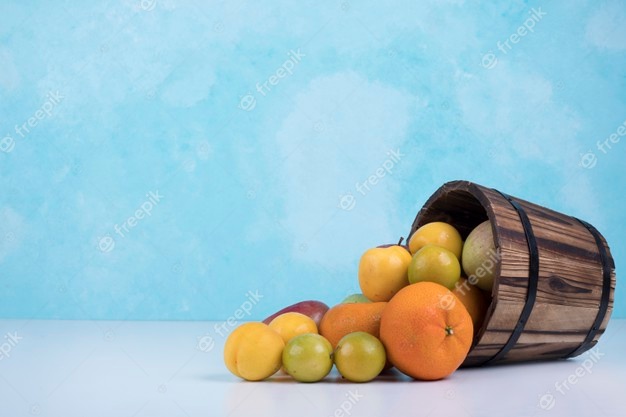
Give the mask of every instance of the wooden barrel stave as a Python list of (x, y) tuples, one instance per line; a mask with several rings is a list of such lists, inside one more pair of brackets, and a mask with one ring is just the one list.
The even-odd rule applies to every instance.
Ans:
[[(429, 199), (417, 216), (411, 230), (411, 234), (421, 225), (434, 221), (443, 221), (453, 224), (465, 239), (471, 230), (487, 218), (492, 222), (496, 246), (501, 260), (496, 270), (497, 279), (492, 292), (492, 301), (484, 323), (464, 364), (468, 366), (494, 363), (493, 358), (497, 355), (497, 362), (507, 362), (561, 358), (584, 351), (578, 348), (585, 340), (597, 318), (603, 292), (603, 266), (596, 238), (582, 222), (574, 218), (524, 200), (506, 196), (495, 190), (465, 181), (456, 181), (444, 185)], [(524, 228), (519, 210), (527, 217), (537, 249), (538, 269), (535, 295), (526, 307), (529, 294), (529, 266), (530, 262), (528, 232)], [(610, 293), (605, 315), (593, 338), (585, 348), (593, 347), (606, 328), (612, 309), (615, 284), (614, 265), (611, 271)], [(604, 237), (599, 237), (611, 264), (610, 251)], [(520, 316), (525, 309), (529, 314), (521, 324)], [(503, 355), (501, 351), (508, 341), (511, 348)], [(515, 328), (522, 330), (512, 338)]]

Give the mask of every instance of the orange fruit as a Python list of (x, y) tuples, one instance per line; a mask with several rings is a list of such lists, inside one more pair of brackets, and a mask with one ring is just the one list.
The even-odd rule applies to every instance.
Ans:
[(465, 278), (461, 278), (452, 291), (463, 304), (466, 308), (472, 319), (474, 330), (476, 332), (480, 329), (484, 320), (490, 301), (490, 297), (483, 291), (475, 285), (473, 285)]
[(371, 303), (358, 303), (340, 304), (335, 306), (328, 310), (322, 319), (319, 328), (320, 334), (326, 338), (331, 344), (335, 348), (342, 337), (350, 333), (360, 331), (366, 332), (374, 336), (379, 337), (379, 331), (381, 314), (388, 302), (373, 302)]
[(402, 372), (416, 379), (427, 380), (441, 379), (449, 375), (459, 367), (466, 357), (472, 343), (473, 333), (472, 318), (462, 303), (459, 302), (451, 291), (439, 284), (431, 282), (420, 282), (401, 289), (387, 304), (381, 316), (380, 331), (380, 338), (386, 349), (389, 361)]
[(444, 222), (432, 222), (424, 225), (417, 229), (409, 239), (409, 248), (411, 253), (414, 254), (420, 249), (426, 245), (431, 244), (445, 248), (454, 253), (457, 259), (461, 259), (462, 250), (463, 246), (463, 242), (460, 234), (454, 226)]

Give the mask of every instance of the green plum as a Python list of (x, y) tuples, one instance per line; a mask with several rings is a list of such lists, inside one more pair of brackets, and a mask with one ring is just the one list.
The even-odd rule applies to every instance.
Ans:
[(339, 341), (334, 352), (334, 360), (337, 368), (343, 377), (352, 382), (366, 382), (371, 380), (378, 376), (383, 369), (386, 363), (386, 354), (385, 349), (381, 341), (374, 336), (365, 332), (359, 331), (347, 334)]
[(321, 380), (331, 371), (333, 364), (333, 348), (329, 341), (321, 335), (312, 333), (297, 335), (288, 341), (283, 351), (282, 358), (282, 362), (284, 370), (297, 381), (304, 382), (316, 382)]

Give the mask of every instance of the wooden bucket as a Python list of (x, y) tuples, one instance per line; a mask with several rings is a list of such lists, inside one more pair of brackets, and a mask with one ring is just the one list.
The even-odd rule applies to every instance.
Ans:
[(593, 347), (606, 328), (612, 310), (615, 285), (614, 262), (605, 239), (593, 226), (583, 221), (505, 194), (493, 189), (465, 181), (454, 181), (445, 184), (432, 195), (417, 215), (409, 236), (419, 227), (432, 221), (443, 221), (454, 225), (465, 239), (473, 228), (487, 219), (491, 221), (496, 249), (495, 276), (491, 303), (482, 326), (478, 331), (464, 366), (472, 366), (496, 363), (574, 357)]

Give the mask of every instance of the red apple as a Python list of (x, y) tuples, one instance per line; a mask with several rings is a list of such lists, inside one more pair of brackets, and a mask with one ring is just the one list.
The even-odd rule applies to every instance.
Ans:
[(325, 303), (314, 300), (309, 300), (305, 301), (302, 301), (286, 307), (282, 309), (263, 320), (263, 323), (268, 324), (276, 317), (287, 312), (297, 312), (305, 315), (313, 319), (318, 327), (321, 320), (324, 315), (329, 308)]

